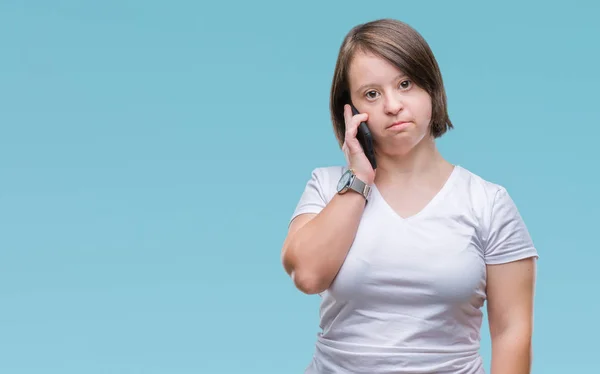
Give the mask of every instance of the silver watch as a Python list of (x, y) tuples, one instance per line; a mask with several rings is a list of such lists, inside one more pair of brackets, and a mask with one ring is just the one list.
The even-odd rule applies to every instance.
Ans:
[(340, 194), (345, 194), (348, 190), (352, 190), (361, 194), (368, 202), (369, 194), (370, 196), (371, 187), (364, 182), (357, 178), (352, 169), (348, 169), (348, 170), (344, 172), (339, 180), (337, 187), (337, 192)]

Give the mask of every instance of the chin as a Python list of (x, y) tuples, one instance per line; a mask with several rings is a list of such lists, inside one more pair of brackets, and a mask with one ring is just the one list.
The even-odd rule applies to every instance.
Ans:
[(385, 153), (391, 156), (405, 156), (415, 149), (414, 145), (410, 145), (404, 144), (402, 145), (392, 146), (386, 147)]
[(400, 133), (388, 140), (383, 148), (383, 152), (391, 156), (404, 156), (410, 153), (422, 143), (426, 140), (423, 138), (416, 138), (409, 133)]

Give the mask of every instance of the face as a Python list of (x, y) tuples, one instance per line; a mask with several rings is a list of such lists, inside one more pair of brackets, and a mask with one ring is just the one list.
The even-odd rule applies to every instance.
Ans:
[(380, 57), (369, 54), (357, 53), (354, 57), (349, 67), (349, 84), (352, 102), (359, 112), (368, 114), (368, 124), (374, 138), (378, 152), (392, 155), (405, 154), (411, 151), (425, 139), (430, 140), (429, 129), (432, 112), (431, 98), (426, 91), (413, 82), (396, 67)]

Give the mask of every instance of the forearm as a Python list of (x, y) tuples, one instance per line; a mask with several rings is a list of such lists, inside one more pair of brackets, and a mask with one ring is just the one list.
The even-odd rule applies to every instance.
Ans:
[(491, 374), (530, 374), (532, 357), (531, 336), (527, 329), (518, 329), (516, 328), (512, 330), (508, 329), (499, 333), (492, 337), (492, 349)]
[(329, 287), (339, 270), (355, 237), (361, 217), (365, 207), (365, 198), (356, 193), (351, 192), (341, 195), (335, 195), (330, 202), (321, 212), (292, 235), (284, 250), (284, 262), (296, 285), (301, 291), (311, 294), (322, 292)]

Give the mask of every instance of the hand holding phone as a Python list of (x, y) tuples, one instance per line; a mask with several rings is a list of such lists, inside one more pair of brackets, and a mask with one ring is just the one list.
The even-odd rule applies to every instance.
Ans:
[(374, 183), (376, 169), (374, 146), (371, 134), (366, 124), (368, 117), (368, 113), (359, 113), (350, 102), (344, 106), (344, 116), (345, 128), (344, 141), (342, 147), (349, 168), (352, 168), (356, 176), (365, 183), (370, 185)]
[[(366, 122), (361, 122), (358, 127), (356, 136), (363, 150), (374, 171), (377, 167), (377, 166), (373, 141), (372, 135), (370, 131)], [(351, 105), (353, 115), (360, 114), (353, 104), (349, 104)]]

